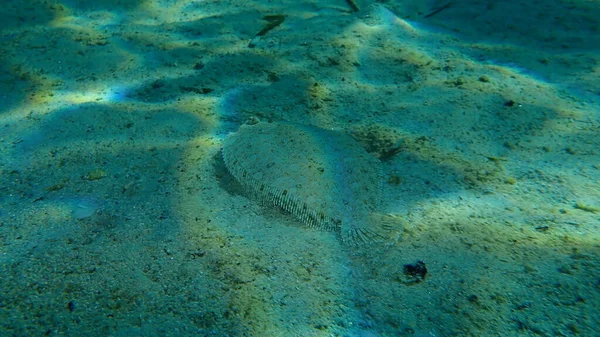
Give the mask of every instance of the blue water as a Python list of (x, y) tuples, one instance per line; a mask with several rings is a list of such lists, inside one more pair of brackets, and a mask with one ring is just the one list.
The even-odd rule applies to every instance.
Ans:
[[(37, 1), (7, 1), (0, 13), (0, 336), (12, 336), (596, 336), (600, 335), (599, 255), (600, 203), (600, 4), (596, 1), (493, 2), (395, 1), (199, 1), (161, 0)], [(372, 217), (388, 230), (380, 242), (348, 248), (331, 233), (307, 228), (286, 213), (253, 202), (227, 171), (220, 153), (222, 141), (244, 124), (286, 121), (349, 133), (382, 164), (383, 197)], [(344, 198), (351, 200), (354, 189), (346, 188)], [(323, 143), (324, 152), (336, 148)]]

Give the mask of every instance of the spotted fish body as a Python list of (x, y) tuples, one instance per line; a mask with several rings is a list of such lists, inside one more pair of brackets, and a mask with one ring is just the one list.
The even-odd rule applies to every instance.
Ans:
[(375, 211), (380, 200), (381, 188), (381, 169), (379, 161), (368, 153), (352, 138), (341, 133), (309, 126), (287, 123), (257, 123), (259, 124), (242, 126), (238, 132), (229, 136), (225, 141), (222, 152), (225, 165), (234, 177), (248, 192), (252, 198), (264, 204), (281, 208), (294, 216), (307, 225), (339, 232), (344, 242), (352, 243), (370, 240), (373, 235), (370, 215)]

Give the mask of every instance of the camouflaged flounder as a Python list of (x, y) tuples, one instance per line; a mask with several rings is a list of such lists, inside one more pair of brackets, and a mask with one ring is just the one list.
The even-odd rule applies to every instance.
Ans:
[(238, 132), (230, 135), (224, 142), (222, 152), (225, 165), (234, 177), (248, 192), (252, 198), (264, 204), (279, 207), (293, 215), (307, 225), (337, 231), (345, 242), (353, 243), (372, 239), (374, 235), (371, 215), (379, 204), (381, 192), (381, 169), (379, 160), (370, 155), (352, 138), (342, 133), (310, 126), (278, 122), (242, 126)]

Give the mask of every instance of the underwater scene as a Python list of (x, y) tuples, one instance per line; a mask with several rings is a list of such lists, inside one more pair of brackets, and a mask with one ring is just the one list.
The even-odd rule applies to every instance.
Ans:
[(427, 337), (600, 337), (600, 0), (495, 1), (491, 0), (22, 0), (2, 2), (0, 21), (0, 336), (92, 336)]

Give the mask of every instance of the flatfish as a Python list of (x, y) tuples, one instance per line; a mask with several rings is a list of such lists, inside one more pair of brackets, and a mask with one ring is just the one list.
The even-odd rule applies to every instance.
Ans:
[(350, 244), (373, 240), (376, 236), (371, 215), (377, 208), (380, 202), (382, 174), (380, 161), (365, 151), (357, 141), (341, 132), (310, 126), (284, 122), (266, 123), (262, 122), (254, 125), (242, 125), (238, 132), (230, 135), (225, 139), (222, 150), (222, 154), (225, 165), (232, 175), (243, 187), (253, 199), (268, 206), (280, 208), (288, 212), (308, 226), (321, 228), (337, 232), (343, 241)]

